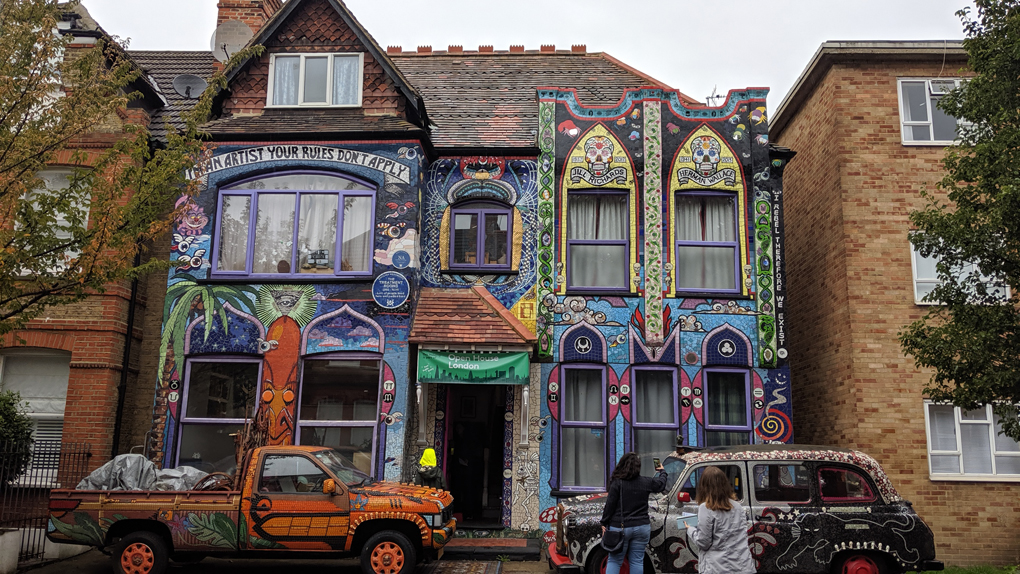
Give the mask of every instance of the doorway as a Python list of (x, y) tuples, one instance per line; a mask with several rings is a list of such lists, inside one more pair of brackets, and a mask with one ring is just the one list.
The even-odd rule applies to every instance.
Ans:
[(461, 515), (457, 525), (473, 528), (502, 528), (503, 464), (503, 442), (506, 387), (502, 385), (476, 384), (450, 384), (447, 406), (448, 436), (446, 457), (449, 488), (454, 497), (454, 513)]

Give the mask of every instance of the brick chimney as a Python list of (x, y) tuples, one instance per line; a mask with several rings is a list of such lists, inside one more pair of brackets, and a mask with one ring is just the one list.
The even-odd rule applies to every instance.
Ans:
[(218, 11), (217, 26), (229, 20), (238, 20), (248, 25), (256, 35), (261, 28), (280, 8), (282, 4), (282, 0), (220, 0), (217, 5)]

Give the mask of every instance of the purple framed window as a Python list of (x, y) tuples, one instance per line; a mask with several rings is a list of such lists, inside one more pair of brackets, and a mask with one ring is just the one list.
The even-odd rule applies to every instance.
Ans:
[(362, 182), (333, 174), (313, 172), (290, 172), (245, 180), (221, 189), (218, 201), (216, 234), (211, 264), (214, 277), (262, 277), (266, 278), (309, 277), (316, 275), (345, 276), (369, 276), (372, 271), (375, 201), (375, 189)]
[(700, 292), (740, 293), (737, 201), (735, 194), (705, 192), (693, 193), (688, 192), (677, 195), (675, 220), (677, 291)]
[(707, 368), (702, 371), (706, 381), (705, 401), (706, 407), (705, 430), (706, 446), (719, 446), (751, 444), (751, 429), (750, 372), (745, 369)]
[(617, 291), (626, 290), (628, 285), (628, 263), (629, 212), (628, 193), (622, 190), (602, 191), (587, 191), (568, 192), (567, 243), (567, 286), (571, 289), (589, 291)]
[[(371, 475), (379, 410), (381, 367), (380, 357), (372, 354), (338, 353), (305, 358), (302, 369), (297, 429), (297, 444), (332, 447), (345, 455), (360, 470)], [(394, 388), (384, 388), (383, 393), (393, 393)]]
[(185, 367), (185, 380), (179, 430), (176, 464), (196, 467), (207, 472), (227, 472), (235, 466), (235, 447), (232, 435), (241, 429), (246, 419), (254, 414), (257, 403), (261, 364), (261, 359), (248, 357), (217, 357), (188, 358)]
[(677, 433), (679, 428), (676, 382), (676, 369), (671, 367), (637, 366), (632, 368), (633, 386), (633, 395), (632, 410), (633, 416), (632, 431), (634, 450), (641, 456), (642, 474), (651, 474), (654, 467), (651, 459), (656, 456), (663, 460), (675, 450)]
[(562, 369), (561, 430), (560, 485), (561, 490), (604, 490), (606, 477), (606, 435), (605, 366), (563, 365)]
[(481, 204), (475, 203), (454, 207), (451, 214), (450, 247), (449, 266), (451, 270), (510, 270), (511, 248), (510, 240), (512, 228), (511, 208), (494, 204)]

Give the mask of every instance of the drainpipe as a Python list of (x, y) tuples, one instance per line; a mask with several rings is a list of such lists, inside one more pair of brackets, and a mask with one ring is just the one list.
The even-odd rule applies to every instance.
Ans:
[[(129, 367), (130, 356), (133, 340), (133, 328), (135, 320), (135, 312), (137, 300), (138, 284), (137, 276), (132, 282), (128, 313), (126, 337), (124, 348), (120, 381), (118, 387), (118, 399), (110, 458), (116, 457), (119, 447), (123, 413), (125, 405), (125, 397)], [(134, 267), (140, 266), (140, 252), (135, 256)]]

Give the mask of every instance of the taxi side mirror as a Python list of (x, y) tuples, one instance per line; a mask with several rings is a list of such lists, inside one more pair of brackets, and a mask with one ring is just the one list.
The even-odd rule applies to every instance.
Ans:
[(689, 503), (691, 500), (690, 494), (684, 491), (680, 491), (677, 495), (677, 501), (680, 503)]
[(326, 494), (335, 494), (336, 490), (336, 485), (334, 479), (325, 479), (324, 484), (323, 482), (322, 492)]

